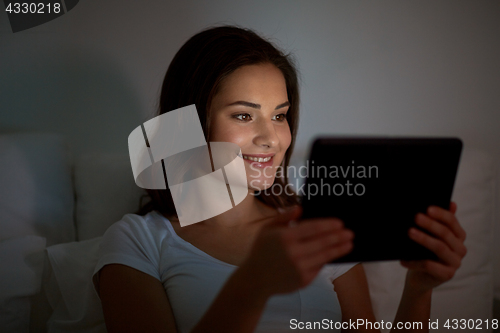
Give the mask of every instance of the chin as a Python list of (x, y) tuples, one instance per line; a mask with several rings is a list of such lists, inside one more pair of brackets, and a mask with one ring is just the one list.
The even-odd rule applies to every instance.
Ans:
[(246, 181), (248, 181), (248, 185), (249, 189), (256, 191), (263, 191), (271, 187), (275, 181), (275, 177), (257, 178), (251, 178), (251, 177)]

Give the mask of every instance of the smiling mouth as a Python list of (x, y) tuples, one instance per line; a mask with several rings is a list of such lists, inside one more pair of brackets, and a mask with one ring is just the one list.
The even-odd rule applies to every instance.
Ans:
[(271, 160), (272, 156), (266, 157), (255, 157), (244, 155), (243, 154), (243, 158), (251, 161), (263, 163), (267, 162)]

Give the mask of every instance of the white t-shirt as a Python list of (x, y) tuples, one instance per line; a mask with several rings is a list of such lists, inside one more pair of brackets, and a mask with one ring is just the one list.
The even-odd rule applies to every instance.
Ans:
[[(237, 267), (214, 258), (178, 236), (175, 232), (169, 220), (155, 210), (144, 216), (128, 214), (109, 228), (104, 235), (99, 250), (99, 258), (92, 278), (98, 284), (98, 271), (107, 264), (123, 264), (150, 275), (159, 280), (163, 285), (168, 296), (179, 333), (189, 332), (202, 317), (228, 278)], [(341, 310), (336, 294), (333, 289), (332, 281), (350, 269), (356, 264), (330, 264), (324, 266), (314, 281), (306, 287), (292, 293), (275, 295), (269, 299), (255, 332), (284, 332), (297, 331), (291, 329), (291, 319), (297, 322), (320, 322), (324, 319), (341, 322)]]

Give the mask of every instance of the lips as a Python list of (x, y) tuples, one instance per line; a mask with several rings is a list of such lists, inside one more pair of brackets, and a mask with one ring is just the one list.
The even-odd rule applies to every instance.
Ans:
[(253, 167), (263, 168), (272, 166), (273, 164), (273, 158), (275, 154), (243, 154), (243, 159), (247, 162)]
[(255, 157), (244, 155), (243, 154), (243, 158), (251, 161), (258, 162), (268, 162), (272, 157)]

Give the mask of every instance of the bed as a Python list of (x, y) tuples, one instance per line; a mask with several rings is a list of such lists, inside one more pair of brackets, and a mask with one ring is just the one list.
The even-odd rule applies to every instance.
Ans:
[[(125, 214), (137, 211), (145, 191), (135, 186), (128, 155), (96, 153), (74, 156), (63, 137), (55, 133), (3, 133), (0, 138), (0, 332), (106, 332), (99, 300), (92, 287), (91, 276), (96, 260), (96, 253), (101, 237), (107, 228)], [(467, 233), (466, 245), (468, 252), (454, 278), (436, 289), (432, 295), (431, 322), (438, 322), (437, 333), (450, 331), (445, 327), (446, 320), (464, 319), (468, 328), (464, 331), (472, 331), (471, 327), (482, 327), (483, 332), (492, 332), (492, 318), (500, 319), (494, 297), (500, 299), (500, 215), (498, 211), (500, 200), (495, 191), (499, 183), (494, 157), (483, 151), (469, 150), (466, 142), (452, 199), (458, 203), (457, 215)], [(363, 263), (367, 274), (376, 320), (393, 321), (404, 283), (405, 270), (398, 262)], [(293, 159), (300, 162), (301, 155)]]

